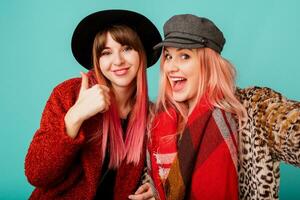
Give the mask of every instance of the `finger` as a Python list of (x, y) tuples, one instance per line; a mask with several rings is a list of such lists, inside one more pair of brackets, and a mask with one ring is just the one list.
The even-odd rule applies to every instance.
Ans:
[(106, 106), (110, 106), (111, 102), (110, 98), (111, 100), (110, 94), (105, 91), (101, 88), (99, 88), (99, 91), (98, 91), (101, 98), (104, 102)]
[(136, 194), (140, 194), (147, 191), (149, 189), (149, 185), (146, 184), (148, 183), (144, 184), (138, 188), (136, 192), (134, 193)]
[(110, 107), (111, 104), (110, 95), (105, 92), (104, 91), (104, 96), (105, 108), (104, 112), (108, 111)]
[(143, 196), (139, 195), (129, 195), (128, 198), (132, 200), (143, 200), (144, 199)]
[(94, 90), (95, 94), (97, 97), (100, 104), (99, 103), (100, 108), (99, 112), (103, 113), (109, 110), (109, 107), (111, 103), (109, 94), (100, 87), (101, 86), (97, 84), (97, 85), (92, 86), (89, 90)]
[(111, 99), (110, 94), (105, 92), (105, 94), (104, 92), (106, 102), (110, 105)]
[(111, 97), (109, 91), (108, 93), (107, 88), (103, 88), (100, 86), (99, 85), (98, 90), (100, 95), (102, 95), (106, 103), (108, 103), (110, 106), (110, 104), (111, 100), (110, 102)]
[(150, 190), (149, 189), (146, 193), (140, 194), (142, 195), (144, 199), (148, 199), (153, 198), (153, 192)]
[(93, 85), (90, 89), (98, 91), (102, 91), (102, 89), (99, 84), (94, 84), (96, 85)]
[(147, 199), (149, 199), (153, 197), (154, 195), (154, 194), (151, 187), (148, 185), (147, 184), (148, 187), (146, 192), (144, 194), (143, 192), (143, 197)]
[(97, 84), (93, 86), (88, 90), (94, 91), (102, 98), (104, 99), (102, 100), (110, 99), (110, 94), (106, 91), (107, 90), (103, 88), (98, 84)]
[(136, 196), (138, 195), (129, 195), (128, 198), (132, 200), (142, 200), (142, 198), (138, 197)]
[(107, 112), (109, 109), (109, 105), (107, 103), (103, 111), (102, 110), (102, 114), (103, 112)]
[(80, 72), (82, 78), (81, 82), (81, 86), (80, 91), (81, 92), (89, 88), (87, 87), (89, 86), (88, 83), (88, 78), (86, 74), (82, 72)]
[(109, 96), (109, 93), (110, 89), (106, 86), (98, 84), (96, 84), (90, 88), (93, 90), (99, 91), (100, 94), (108, 94)]
[(104, 91), (109, 92), (110, 91), (109, 87), (108, 87), (104, 85), (99, 85), (101, 89), (102, 88)]
[(141, 194), (139, 194), (129, 195), (128, 198), (134, 200), (145, 200), (152, 199), (153, 197), (153, 196), (148, 190), (148, 192)]

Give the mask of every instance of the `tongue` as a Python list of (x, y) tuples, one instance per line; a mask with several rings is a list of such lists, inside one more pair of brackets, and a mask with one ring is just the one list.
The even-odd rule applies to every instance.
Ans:
[(184, 86), (186, 82), (186, 80), (181, 80), (183, 81), (176, 81), (173, 87), (173, 91), (176, 91), (174, 92), (179, 91), (184, 88)]

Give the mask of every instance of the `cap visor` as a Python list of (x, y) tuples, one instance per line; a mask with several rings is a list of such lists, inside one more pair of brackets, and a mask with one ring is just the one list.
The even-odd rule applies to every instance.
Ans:
[(183, 48), (190, 49), (201, 48), (205, 47), (205, 45), (198, 43), (182, 43), (169, 41), (165, 41), (160, 43), (159, 43), (152, 48), (155, 50), (156, 50), (163, 47), (168, 47)]

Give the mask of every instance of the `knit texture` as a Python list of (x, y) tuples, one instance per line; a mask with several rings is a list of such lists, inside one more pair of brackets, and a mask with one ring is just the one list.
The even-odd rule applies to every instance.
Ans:
[[(25, 173), (30, 183), (36, 187), (30, 197), (31, 200), (41, 199), (46, 200), (60, 199), (85, 200), (92, 200), (95, 196), (100, 177), (103, 159), (101, 151), (102, 147), (102, 136), (95, 137), (101, 127), (101, 114), (97, 114), (83, 123), (77, 136), (74, 140), (67, 135), (64, 119), (66, 113), (75, 102), (79, 93), (81, 82), (81, 78), (75, 78), (66, 81), (57, 86), (53, 91), (47, 103), (43, 112), (40, 127), (36, 132), (30, 145), (25, 161)], [(127, 164), (125, 160), (118, 169), (116, 179), (114, 190), (115, 194), (114, 199), (119, 200), (127, 199), (128, 195), (132, 194), (136, 191), (142, 172), (145, 160), (144, 150), (139, 165)], [(90, 86), (96, 84), (95, 73), (91, 70), (88, 74)]]
[[(236, 134), (238, 133), (232, 131), (236, 129), (236, 124), (231, 120), (232, 116), (219, 109), (212, 108), (204, 101), (200, 101), (189, 117), (187, 124), (180, 138), (176, 130), (177, 119), (175, 111), (169, 110), (169, 114), (165, 113), (158, 114), (154, 120), (152, 132), (152, 139), (149, 145), (149, 150), (152, 163), (152, 176), (161, 199), (175, 200), (190, 199), (215, 200), (238, 199), (237, 155)], [(166, 174), (159, 173), (162, 169), (166, 169)], [(177, 136), (177, 140), (173, 140), (172, 134)], [(159, 157), (168, 159), (156, 159)]]

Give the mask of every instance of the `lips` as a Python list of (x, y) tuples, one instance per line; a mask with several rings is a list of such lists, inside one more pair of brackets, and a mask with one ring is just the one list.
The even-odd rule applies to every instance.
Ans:
[(183, 77), (173, 76), (168, 78), (172, 81), (171, 82), (172, 88), (174, 92), (178, 92), (182, 90), (184, 88), (187, 81), (187, 79)]
[(126, 75), (129, 70), (129, 67), (125, 67), (127, 68), (122, 68), (114, 70), (111, 71), (115, 74), (115, 75), (120, 76)]

